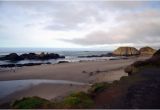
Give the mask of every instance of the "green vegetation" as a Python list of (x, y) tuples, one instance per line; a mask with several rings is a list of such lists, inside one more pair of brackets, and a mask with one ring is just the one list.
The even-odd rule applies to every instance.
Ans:
[(49, 109), (54, 108), (88, 108), (92, 107), (94, 103), (90, 96), (87, 94), (83, 92), (76, 92), (78, 93), (73, 93), (68, 96), (64, 98), (64, 100), (56, 102), (52, 102), (48, 100), (38, 97), (30, 97), (24, 98), (20, 100), (16, 100), (11, 106), (11, 108), (18, 109), (35, 109), (39, 108), (44, 109), (51, 108)]
[(110, 86), (110, 84), (106, 82), (100, 82), (102, 83), (97, 83), (93, 84), (89, 90), (87, 91), (91, 94), (94, 94), (102, 91)]
[(59, 103), (60, 107), (65, 108), (89, 108), (93, 106), (93, 101), (89, 95), (83, 92), (76, 92), (78, 93), (73, 93), (65, 98), (64, 99), (63, 101)]
[(36, 97), (30, 97), (24, 98), (20, 100), (16, 100), (12, 105), (12, 108), (19, 109), (29, 109), (44, 108), (52, 108), (52, 106), (53, 106), (51, 102), (45, 99), (41, 98), (34, 96)]

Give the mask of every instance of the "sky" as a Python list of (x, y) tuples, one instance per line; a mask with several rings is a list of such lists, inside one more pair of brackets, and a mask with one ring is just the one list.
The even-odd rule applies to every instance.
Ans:
[(114, 49), (120, 46), (133, 46), (138, 48), (144, 46), (150, 46), (156, 48), (160, 48), (160, 1), (97, 1), (80, 1), (70, 1), (0, 1), (0, 47), (6, 47), (17, 48), (21, 47), (42, 48), (65, 48), (86, 49), (86, 48), (110, 50)]

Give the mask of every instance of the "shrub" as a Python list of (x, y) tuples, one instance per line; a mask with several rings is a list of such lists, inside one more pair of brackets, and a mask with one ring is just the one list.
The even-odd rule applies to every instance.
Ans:
[(106, 82), (101, 82), (103, 83), (97, 83), (93, 84), (89, 90), (87, 91), (90, 93), (97, 93), (102, 91), (106, 88), (110, 86), (110, 84)]
[(65, 98), (64, 99), (61, 103), (60, 106), (63, 108), (90, 108), (93, 104), (93, 102), (90, 96), (87, 94), (83, 92), (77, 92), (79, 93), (74, 93), (70, 95)]
[(19, 109), (28, 109), (43, 108), (50, 108), (52, 104), (51, 103), (51, 102), (45, 99), (34, 96), (35, 97), (30, 97), (24, 98), (20, 100), (16, 100), (12, 105), (12, 108)]

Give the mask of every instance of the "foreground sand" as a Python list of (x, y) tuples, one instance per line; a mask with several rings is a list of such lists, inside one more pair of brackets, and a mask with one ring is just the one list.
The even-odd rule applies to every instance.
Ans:
[[(79, 62), (73, 63), (68, 63), (49, 65), (44, 65), (28, 67), (24, 67), (15, 69), (15, 71), (8, 69), (10, 70), (1, 71), (0, 74), (0, 81), (14, 80), (31, 79), (43, 79), (62, 80), (66, 80), (87, 83), (92, 83), (106, 81), (110, 82), (115, 80), (119, 80), (121, 76), (125, 76), (127, 75), (124, 71), (123, 69), (128, 65), (138, 60), (142, 60), (147, 58), (133, 58), (131, 59), (116, 60), (96, 61)], [(27, 88), (24, 90), (18, 91), (5, 97), (1, 100), (1, 102), (5, 101), (12, 100), (27, 96), (37, 96), (49, 99), (54, 99), (60, 96), (64, 96), (74, 91), (85, 91), (90, 87), (88, 86), (69, 85), (65, 84), (40, 84), (35, 86)]]

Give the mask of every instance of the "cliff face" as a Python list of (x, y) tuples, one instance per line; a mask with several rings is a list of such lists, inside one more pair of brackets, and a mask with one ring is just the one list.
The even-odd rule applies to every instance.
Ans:
[(143, 47), (139, 50), (141, 55), (153, 55), (156, 51), (156, 50), (150, 47)]
[(122, 56), (126, 56), (139, 55), (140, 54), (138, 50), (136, 48), (132, 47), (120, 47), (116, 49), (113, 53), (115, 55)]

